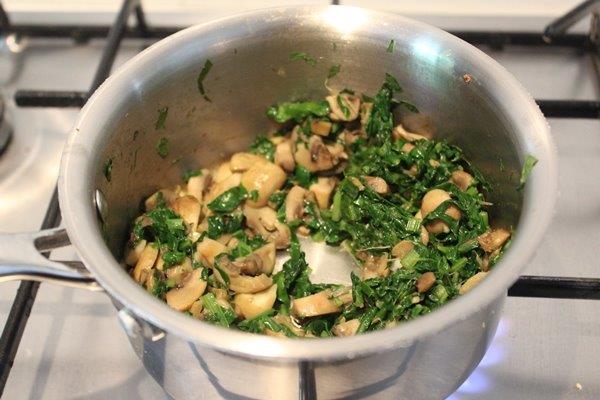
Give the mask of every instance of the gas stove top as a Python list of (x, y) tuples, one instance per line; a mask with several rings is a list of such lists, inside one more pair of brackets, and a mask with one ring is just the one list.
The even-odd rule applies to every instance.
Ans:
[[(450, 399), (600, 399), (600, 315), (599, 311), (600, 281), (575, 278), (600, 278), (600, 264), (594, 250), (600, 242), (600, 188), (598, 176), (600, 169), (600, 77), (594, 69), (594, 46), (585, 34), (558, 35), (547, 45), (539, 32), (454, 32), (479, 47), (508, 68), (539, 102), (551, 126), (559, 151), (559, 196), (555, 217), (542, 245), (516, 285), (512, 287), (495, 340), (478, 368)], [(0, 47), (0, 90), (5, 109), (0, 115), (0, 231), (15, 232), (53, 226), (60, 221), (53, 196), (62, 145), (90, 88), (96, 87), (110, 71), (156, 40), (180, 28), (152, 28), (143, 23), (125, 30), (123, 12), (112, 27), (104, 26), (8, 25), (0, 12), (4, 35)], [(163, 399), (167, 397), (138, 361), (119, 325), (112, 305), (106, 295), (52, 285), (14, 282), (0, 284), (0, 327), (5, 327), (0, 341), (0, 391), (6, 399), (138, 399)], [(74, 259), (74, 251), (66, 249), (52, 255), (59, 259)], [(136, 1), (125, 1), (122, 10), (136, 12)]]

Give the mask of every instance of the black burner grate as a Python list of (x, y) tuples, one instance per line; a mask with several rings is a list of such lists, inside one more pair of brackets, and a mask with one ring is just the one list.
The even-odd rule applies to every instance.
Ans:
[[(33, 37), (58, 38), (70, 38), (79, 43), (84, 43), (93, 38), (106, 38), (106, 44), (92, 84), (88, 92), (64, 91), (18, 90), (15, 95), (16, 105), (23, 107), (82, 107), (93, 92), (108, 76), (123, 38), (137, 38), (160, 39), (183, 29), (183, 27), (165, 27), (155, 28), (147, 26), (140, 0), (124, 0), (113, 25), (109, 26), (45, 25), (12, 25), (0, 2), (0, 34)], [(498, 50), (505, 46), (565, 47), (579, 49), (590, 53), (594, 60), (598, 77), (600, 83), (600, 24), (598, 15), (593, 15), (591, 34), (564, 34), (565, 30), (585, 14), (600, 8), (600, 0), (588, 0), (549, 26), (543, 34), (525, 32), (457, 31), (451, 33), (474, 45), (486, 45)], [(600, 279), (559, 277), (523, 276), (508, 290), (508, 296), (572, 299), (600, 299)], [(0, 339), (0, 398), (5, 386), (39, 287), (39, 282), (23, 281), (19, 287)], [(577, 118), (600, 119), (600, 101), (564, 100), (536, 100), (546, 117), (559, 118)], [(60, 213), (57, 193), (55, 189), (42, 224), (42, 230), (60, 225)], [(135, 27), (129, 27), (127, 23), (133, 11), (136, 18)], [(307, 386), (304, 397), (309, 398), (314, 389)], [(332, 4), (340, 3), (334, 0)]]

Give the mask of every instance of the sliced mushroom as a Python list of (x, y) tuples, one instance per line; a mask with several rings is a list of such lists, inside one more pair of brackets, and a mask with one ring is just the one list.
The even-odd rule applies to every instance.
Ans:
[(317, 182), (310, 185), (309, 191), (314, 194), (317, 204), (320, 209), (328, 209), (332, 193), (335, 188), (337, 181), (334, 177), (318, 177)]
[(417, 279), (416, 286), (418, 293), (424, 293), (428, 291), (433, 285), (436, 281), (435, 273), (431, 272), (425, 272)]
[[(429, 242), (429, 233), (427, 229), (422, 225), (421, 224), (420, 233), (420, 237), (421, 243), (426, 246)], [(421, 221), (423, 220), (423, 217), (421, 211), (419, 211), (415, 214), (415, 218)]]
[(193, 270), (191, 260), (186, 257), (182, 263), (171, 267), (166, 269), (165, 273), (168, 278), (173, 280), (176, 285), (180, 285), (184, 278)]
[[(432, 212), (445, 201), (450, 200), (450, 196), (448, 192), (440, 189), (433, 189), (426, 193), (422, 200), (421, 207), (421, 212), (424, 219), (428, 214)], [(450, 229), (447, 224), (440, 220), (435, 220), (427, 224), (426, 228), (431, 233), (447, 233)], [(451, 205), (446, 209), (445, 214), (456, 220), (461, 219), (461, 212), (456, 206)]]
[(274, 243), (276, 248), (280, 249), (287, 248), (290, 242), (290, 231), (287, 225), (283, 224), (278, 220), (276, 211), (268, 207), (255, 208), (245, 205), (243, 208), (243, 213), (246, 218), (246, 222), (249, 228), (253, 230), (257, 234), (261, 235), (266, 241)]
[(332, 331), (336, 336), (341, 337), (351, 336), (355, 335), (360, 325), (360, 319), (352, 319), (347, 321), (341, 322), (335, 325), (332, 329)]
[(201, 206), (196, 197), (189, 195), (179, 197), (172, 201), (171, 207), (175, 212), (181, 216), (187, 226), (190, 227), (190, 231), (195, 231), (197, 227), (201, 212)]
[(242, 177), (242, 173), (231, 173), (230, 175), (221, 181), (218, 182), (214, 180), (208, 192), (205, 197), (205, 202), (208, 203), (213, 200), (220, 195), (228, 190), (240, 185)]
[(150, 211), (154, 209), (158, 205), (160, 197), (167, 205), (176, 198), (176, 193), (172, 190), (167, 189), (163, 189), (156, 192), (146, 199), (144, 204), (146, 211)]
[(334, 293), (331, 289), (327, 289), (315, 294), (293, 300), (291, 304), (291, 312), (295, 317), (303, 318), (334, 313), (340, 312), (340, 305), (347, 304), (352, 301), (352, 294), (347, 290), (339, 293)]
[(268, 243), (254, 251), (253, 254), (257, 256), (261, 259), (261, 272), (268, 274), (272, 273), (276, 260), (276, 249), (274, 243)]
[(373, 105), (373, 103), (369, 102), (363, 102), (360, 107), (360, 122), (362, 126), (366, 126), (370, 117)]
[[(294, 320), (288, 315), (277, 314), (273, 318), (274, 321), (281, 325), (283, 325), (289, 329), (292, 333), (299, 337), (305, 336), (305, 332), (299, 326), (295, 324)], [(270, 336), (281, 337), (286, 337), (285, 332), (280, 331), (278, 332), (269, 329), (265, 329), (264, 333)]]
[(296, 146), (296, 150), (294, 156), (296, 163), (306, 168), (311, 172), (324, 171), (332, 169), (340, 160), (331, 153), (329, 148), (325, 145), (320, 137), (315, 135), (309, 139), (308, 144), (300, 143)]
[(203, 307), (203, 303), (202, 300), (196, 300), (192, 305), (189, 310), (190, 314), (194, 317), (198, 319), (201, 319)]
[(212, 169), (211, 173), (212, 179), (214, 183), (218, 183), (223, 181), (231, 176), (233, 173), (231, 169), (231, 166), (229, 161), (225, 161), (220, 164), (215, 168)]
[(205, 191), (210, 184), (212, 179), (207, 169), (203, 169), (201, 175), (190, 177), (187, 184), (187, 193), (190, 195), (195, 197), (198, 201), (198, 202), (202, 203)]
[(466, 280), (460, 288), (459, 290), (459, 294), (462, 295), (466, 293), (472, 289), (477, 285), (487, 276), (488, 272), (478, 272), (478, 273)]
[(386, 181), (382, 178), (380, 177), (366, 176), (364, 177), (366, 185), (374, 191), (379, 194), (388, 194), (390, 190), (388, 185)]
[(416, 147), (412, 143), (404, 143), (400, 150), (405, 153), (410, 153), (410, 151)]
[(480, 245), (487, 253), (491, 253), (501, 248), (511, 235), (506, 229), (501, 228), (497, 228), (484, 233), (477, 238)]
[(127, 265), (131, 266), (135, 265), (138, 261), (141, 255), (147, 244), (146, 240), (141, 239), (135, 246), (131, 247), (127, 245), (125, 253), (125, 257), (124, 260)]
[(313, 120), (310, 125), (311, 131), (314, 134), (326, 137), (330, 134), (332, 128), (332, 124), (330, 121), (322, 120)]
[(242, 174), (241, 183), (248, 192), (257, 191), (258, 193), (256, 200), (249, 199), (245, 201), (247, 205), (253, 207), (261, 207), (267, 205), (269, 196), (282, 187), (286, 179), (286, 174), (284, 170), (276, 164), (265, 161), (261, 163), (256, 164)]
[(169, 306), (180, 311), (185, 311), (189, 310), (193, 303), (199, 299), (205, 291), (207, 284), (207, 282), (201, 279), (201, 269), (196, 269), (189, 273), (182, 283), (182, 287), (173, 288), (166, 293), (166, 300)]
[(152, 269), (157, 258), (159, 254), (158, 248), (152, 243), (146, 245), (144, 249), (141, 253), (132, 273), (133, 278), (136, 282), (141, 283), (146, 280), (148, 275)]
[(154, 268), (160, 271), (163, 271), (164, 269), (164, 265), (163, 250), (159, 249), (159, 251), (158, 256), (154, 265)]
[(425, 136), (407, 131), (402, 125), (403, 124), (399, 124), (393, 129), (392, 136), (396, 140), (401, 138), (407, 141), (408, 142), (412, 142), (420, 140), (428, 140)]
[(379, 256), (375, 256), (371, 254), (367, 254), (366, 259), (363, 265), (362, 272), (362, 279), (364, 280), (379, 277), (385, 277), (389, 275), (388, 262), (388, 255), (389, 254), (385, 253)]
[(230, 167), (231, 171), (236, 172), (243, 172), (258, 164), (260, 164), (268, 161), (264, 157), (254, 154), (245, 152), (241, 152), (233, 155), (230, 160)]
[(393, 247), (391, 251), (392, 255), (396, 258), (401, 259), (414, 249), (414, 245), (411, 241), (405, 240), (401, 240), (403, 241), (400, 241)]
[(293, 146), (291, 140), (286, 140), (276, 145), (276, 149), (274, 155), (274, 162), (287, 172), (292, 172), (295, 168), (295, 162), (293, 154)]
[(260, 314), (273, 308), (276, 299), (277, 289), (277, 285), (273, 285), (270, 287), (260, 292), (252, 294), (239, 293), (235, 295), (234, 301), (236, 314), (241, 315), (243, 318), (248, 319)]
[(248, 276), (244, 275), (232, 276), (229, 277), (229, 289), (238, 293), (256, 293), (264, 290), (273, 284), (272, 278), (263, 273), (259, 275), (255, 276)]
[(358, 140), (361, 136), (361, 132), (359, 131), (349, 131), (345, 130), (342, 135), (343, 140), (346, 145), (350, 145)]
[(307, 190), (301, 187), (296, 185), (291, 188), (286, 196), (285, 201), (285, 210), (286, 222), (289, 223), (302, 217), (304, 209), (304, 200)]
[(357, 118), (360, 110), (360, 97), (348, 93), (339, 93), (325, 98), (329, 105), (331, 111), (329, 116), (332, 120), (339, 121), (352, 121)]
[(194, 255), (195, 258), (200, 261), (204, 264), (209, 266), (213, 266), (216, 256), (223, 253), (227, 251), (227, 247), (215, 240), (205, 237), (201, 242), (197, 244), (196, 248), (196, 252)]
[(472, 175), (462, 170), (457, 170), (452, 172), (450, 181), (453, 183), (463, 191), (465, 191), (472, 185), (474, 180)]

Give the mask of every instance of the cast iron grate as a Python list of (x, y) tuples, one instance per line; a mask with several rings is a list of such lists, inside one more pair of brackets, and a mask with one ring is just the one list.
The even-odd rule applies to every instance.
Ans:
[[(20, 90), (15, 93), (15, 103), (21, 107), (82, 107), (93, 92), (109, 75), (116, 55), (123, 38), (161, 39), (184, 28), (182, 27), (151, 27), (146, 24), (140, 0), (124, 0), (113, 24), (108, 26), (52, 25), (14, 25), (0, 3), (0, 35), (5, 36), (48, 38), (70, 38), (80, 44), (95, 38), (106, 38), (106, 44), (92, 84), (87, 92), (67, 91)], [(575, 48), (589, 53), (595, 64), (597, 77), (600, 83), (600, 0), (587, 0), (549, 26), (544, 33), (521, 32), (455, 31), (451, 33), (474, 45), (486, 45), (500, 50), (505, 46), (557, 47)], [(18, 289), (0, 339), (0, 398), (6, 384), (39, 287), (39, 282), (23, 281)], [(600, 299), (600, 278), (577, 278), (563, 277), (521, 276), (508, 291), (508, 296), (571, 299)], [(549, 118), (577, 118), (600, 119), (600, 100), (558, 100), (536, 100), (545, 116)], [(58, 226), (61, 219), (56, 188), (40, 228), (46, 229)], [(314, 377), (311, 366), (306, 364), (301, 372), (301, 398), (314, 398)], [(589, 34), (568, 34), (563, 32), (588, 13), (592, 13), (592, 27)], [(134, 12), (136, 24), (131, 28), (127, 22)], [(334, 0), (332, 4), (340, 3)]]

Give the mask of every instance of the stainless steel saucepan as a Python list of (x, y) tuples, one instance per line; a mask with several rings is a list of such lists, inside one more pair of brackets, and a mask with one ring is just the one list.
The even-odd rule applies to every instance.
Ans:
[[(552, 215), (556, 190), (556, 154), (547, 123), (532, 99), (512, 76), (481, 51), (438, 29), (394, 15), (341, 6), (277, 8), (242, 14), (186, 29), (148, 48), (123, 66), (101, 86), (83, 108), (64, 150), (59, 179), (60, 206), (66, 228), (30, 234), (0, 235), (0, 279), (50, 279), (69, 284), (105, 290), (113, 300), (136, 353), (161, 386), (175, 399), (218, 398), (254, 399), (349, 398), (441, 399), (453, 392), (479, 363), (495, 332), (506, 291), (533, 254)], [(337, 88), (349, 87), (361, 92), (376, 93), (386, 73), (395, 75), (404, 89), (402, 96), (416, 104), (422, 113), (406, 122), (462, 147), (469, 158), (494, 182), (490, 195), (493, 222), (516, 228), (513, 243), (499, 264), (478, 287), (434, 312), (388, 330), (345, 338), (305, 340), (281, 339), (229, 330), (204, 323), (171, 309), (135, 283), (120, 263), (129, 222), (137, 215), (140, 201), (158, 188), (177, 183), (183, 170), (209, 165), (247, 147), (255, 135), (274, 129), (263, 113), (269, 105), (292, 98), (322, 98), (326, 92), (324, 82), (330, 66), (340, 63), (342, 72), (327, 84)], [(70, 238), (87, 270), (47, 260), (38, 253), (69, 244)], [(523, 193), (516, 190), (521, 164), (528, 153), (540, 159)], [(208, 58), (214, 64), (203, 84), (210, 102), (199, 92), (197, 78)], [(316, 66), (290, 59), (291, 52), (306, 52), (317, 59)], [(163, 137), (169, 140), (169, 157), (162, 159), (154, 146)], [(310, 249), (320, 271), (335, 267), (335, 258), (322, 264)], [(113, 160), (110, 183), (102, 171), (107, 160)], [(156, 123), (160, 112), (168, 113), (163, 127)], [(391, 40), (395, 42), (393, 53), (386, 51)]]

